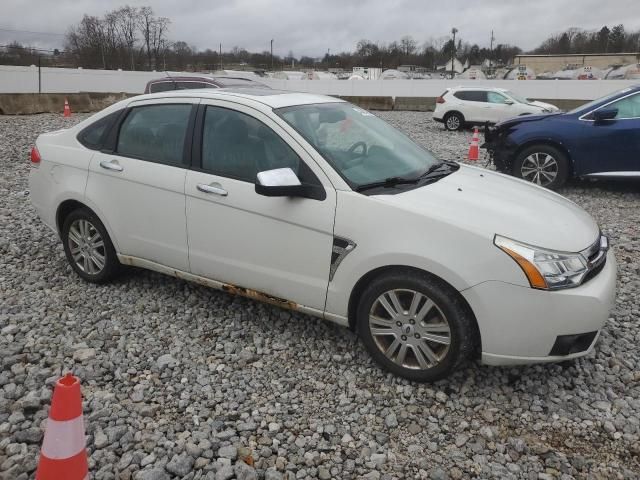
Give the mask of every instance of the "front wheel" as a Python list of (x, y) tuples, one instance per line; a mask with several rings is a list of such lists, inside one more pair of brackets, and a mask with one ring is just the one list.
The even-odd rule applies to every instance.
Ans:
[(567, 180), (569, 173), (569, 163), (566, 155), (555, 147), (548, 145), (540, 144), (542, 145), (534, 145), (525, 149), (517, 156), (513, 166), (513, 175), (541, 186), (554, 190), (560, 188)]
[(386, 370), (413, 381), (430, 382), (446, 377), (463, 361), (470, 357), (478, 340), (475, 322), (459, 295), (455, 290), (428, 275), (409, 271), (399, 271), (375, 279), (366, 289), (360, 298), (357, 309), (357, 329), (360, 337), (374, 360)]

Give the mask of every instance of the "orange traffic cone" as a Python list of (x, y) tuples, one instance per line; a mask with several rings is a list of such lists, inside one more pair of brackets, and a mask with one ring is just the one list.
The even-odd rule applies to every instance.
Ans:
[(477, 127), (475, 127), (473, 135), (468, 154), (468, 160), (475, 161), (479, 160), (479, 132)]
[(67, 98), (65, 97), (64, 105), (64, 109), (63, 116), (65, 117), (69, 117), (71, 116), (71, 112), (69, 104)]
[(35, 480), (83, 480), (88, 478), (88, 466), (82, 409), (82, 403), (79, 378), (69, 373), (57, 381), (54, 390)]

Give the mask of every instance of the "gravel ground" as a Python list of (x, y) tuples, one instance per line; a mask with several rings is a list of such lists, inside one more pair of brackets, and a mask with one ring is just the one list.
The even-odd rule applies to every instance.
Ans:
[[(589, 211), (611, 238), (619, 263), (617, 304), (593, 354), (572, 363), (515, 368), (490, 368), (472, 363), (438, 385), (417, 385), (384, 373), (373, 364), (353, 333), (322, 321), (149, 272), (134, 269), (110, 286), (84, 284), (67, 264), (59, 240), (37, 219), (28, 199), (27, 182), (29, 148), (39, 133), (71, 125), (84, 116), (38, 115), (0, 118), (0, 479), (26, 479), (33, 475), (53, 380), (70, 369), (82, 378), (90, 469), (94, 479), (199, 479), (405, 478), (458, 479), (462, 478), (593, 479), (640, 478), (640, 352), (640, 278), (640, 188), (638, 184), (577, 182), (562, 192)], [(446, 159), (458, 159), (466, 154), (471, 133), (447, 133), (424, 113), (388, 112), (379, 114)]]

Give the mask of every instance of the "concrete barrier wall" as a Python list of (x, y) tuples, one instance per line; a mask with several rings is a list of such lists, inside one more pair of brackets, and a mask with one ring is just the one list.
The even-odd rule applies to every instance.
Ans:
[(13, 115), (17, 115), (41, 113), (63, 113), (64, 103), (65, 98), (68, 99), (72, 112), (92, 112), (101, 110), (116, 102), (131, 96), (131, 94), (117, 93), (93, 93), (61, 94), (0, 94), (0, 114)]
[[(471, 86), (495, 86), (510, 89), (526, 97), (533, 98), (572, 100), (590, 100), (637, 83), (633, 80), (496, 80), (381, 80), (374, 81), (320, 80), (289, 80), (263, 79), (264, 83), (278, 89), (350, 97), (420, 97), (435, 98), (442, 94), (446, 88), (460, 85)], [(42, 93), (111, 92), (142, 93), (147, 81), (167, 75), (163, 72), (152, 72), (42, 68), (41, 73)], [(38, 93), (38, 67), (0, 66), (0, 93)]]

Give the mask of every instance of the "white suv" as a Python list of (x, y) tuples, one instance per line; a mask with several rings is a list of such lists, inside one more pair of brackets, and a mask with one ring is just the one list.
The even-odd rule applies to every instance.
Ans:
[(447, 375), (463, 360), (477, 356), (490, 365), (564, 360), (587, 354), (593, 347), (614, 300), (617, 262), (593, 219), (577, 205), (546, 189), (493, 172), (439, 160), (373, 114), (337, 98), (245, 88), (173, 91), (133, 97), (116, 104), (69, 129), (40, 135), (31, 154), (30, 197), (42, 220), (61, 237), (67, 259), (76, 273), (89, 282), (106, 283), (125, 265), (138, 266), (323, 318), (356, 330), (374, 359), (389, 371), (417, 381), (435, 380)]
[(442, 122), (448, 130), (461, 130), (465, 125), (482, 124), (488, 122), (494, 124), (512, 117), (523, 115), (550, 113), (560, 111), (556, 106), (542, 102), (529, 100), (505, 89), (486, 87), (457, 87), (448, 89), (437, 99), (433, 119), (438, 122)]

